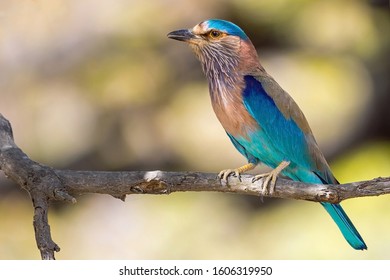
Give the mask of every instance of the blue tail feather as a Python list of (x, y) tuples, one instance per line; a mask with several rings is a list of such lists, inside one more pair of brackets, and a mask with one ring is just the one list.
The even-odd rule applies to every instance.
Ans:
[(364, 241), (341, 206), (340, 204), (321, 203), (330, 215), (337, 225), (347, 242), (355, 249), (361, 250), (368, 249)]

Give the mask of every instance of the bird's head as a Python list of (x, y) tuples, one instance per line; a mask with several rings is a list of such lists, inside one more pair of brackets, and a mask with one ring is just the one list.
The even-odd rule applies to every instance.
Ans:
[(201, 47), (206, 47), (207, 45), (211, 45), (226, 42), (232, 41), (238, 42), (242, 39), (243, 40), (247, 40), (248, 38), (242, 29), (233, 23), (223, 20), (215, 19), (211, 19), (202, 22), (196, 25), (191, 29), (183, 29), (171, 32), (168, 35), (169, 38), (175, 39), (180, 41), (184, 41), (191, 44)]
[(255, 68), (260, 66), (258, 60), (256, 51), (248, 37), (240, 27), (228, 21), (216, 19), (211, 19), (202, 22), (196, 25), (191, 29), (183, 29), (171, 32), (167, 36), (172, 39), (187, 42), (191, 47), (201, 62), (203, 69), (207, 76), (215, 76), (217, 72), (220, 79), (222, 75), (242, 72), (246, 74), (253, 71)]

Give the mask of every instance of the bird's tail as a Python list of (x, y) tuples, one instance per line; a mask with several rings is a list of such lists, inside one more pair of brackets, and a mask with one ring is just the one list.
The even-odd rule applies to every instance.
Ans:
[(368, 249), (364, 241), (343, 209), (340, 204), (321, 203), (330, 215), (337, 225), (347, 242), (355, 249), (361, 250)]

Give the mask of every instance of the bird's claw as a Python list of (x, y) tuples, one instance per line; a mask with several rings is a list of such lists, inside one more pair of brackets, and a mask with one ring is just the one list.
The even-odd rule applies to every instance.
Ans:
[(236, 177), (241, 181), (241, 177), (238, 168), (234, 169), (226, 169), (219, 172), (218, 177), (220, 180), (227, 181), (228, 177), (232, 174)]
[(256, 165), (252, 163), (248, 163), (238, 168), (232, 169), (226, 169), (221, 171), (218, 175), (218, 177), (226, 182), (230, 174), (234, 173), (234, 176), (238, 178), (241, 183), (241, 176), (240, 174), (252, 169), (255, 168)]
[(287, 161), (282, 161), (276, 168), (271, 171), (267, 173), (257, 175), (253, 177), (252, 182), (252, 183), (260, 179), (261, 178), (265, 178), (262, 187), (261, 195), (264, 196), (268, 194), (272, 195), (274, 192), (277, 178), (283, 169), (284, 169), (291, 163)]
[(258, 180), (262, 178), (264, 178), (264, 181), (262, 187), (261, 195), (264, 196), (267, 194), (271, 194), (271, 196), (274, 192), (276, 181), (277, 175), (274, 173), (270, 172), (268, 173), (260, 174), (253, 177), (252, 182), (253, 183)]

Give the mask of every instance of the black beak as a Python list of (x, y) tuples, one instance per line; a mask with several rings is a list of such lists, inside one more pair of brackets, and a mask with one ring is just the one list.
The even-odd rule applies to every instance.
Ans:
[(181, 29), (183, 30), (179, 30), (173, 31), (167, 34), (168, 38), (169, 38), (181, 41), (188, 41), (195, 38), (194, 34), (188, 29)]

